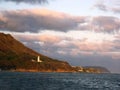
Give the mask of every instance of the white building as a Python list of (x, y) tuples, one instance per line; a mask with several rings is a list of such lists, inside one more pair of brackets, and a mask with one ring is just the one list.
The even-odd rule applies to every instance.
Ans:
[(37, 57), (37, 62), (42, 62), (42, 60), (40, 60), (40, 56)]

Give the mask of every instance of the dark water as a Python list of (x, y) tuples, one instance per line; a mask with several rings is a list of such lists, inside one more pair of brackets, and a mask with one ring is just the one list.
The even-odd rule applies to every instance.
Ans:
[(120, 90), (120, 74), (95, 74), (73, 73), (37, 73), (19, 72), (0, 72), (0, 90)]

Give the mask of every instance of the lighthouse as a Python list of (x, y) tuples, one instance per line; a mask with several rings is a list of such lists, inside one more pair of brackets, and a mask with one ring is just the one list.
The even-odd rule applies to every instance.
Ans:
[(37, 62), (43, 62), (40, 60), (40, 56), (37, 57)]

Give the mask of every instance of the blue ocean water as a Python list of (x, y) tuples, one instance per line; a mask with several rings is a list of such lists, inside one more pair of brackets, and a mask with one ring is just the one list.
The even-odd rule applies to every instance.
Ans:
[(33, 72), (35, 73), (27, 72), (0, 72), (0, 90), (120, 90), (120, 74), (96, 74), (78, 73), (39, 73)]

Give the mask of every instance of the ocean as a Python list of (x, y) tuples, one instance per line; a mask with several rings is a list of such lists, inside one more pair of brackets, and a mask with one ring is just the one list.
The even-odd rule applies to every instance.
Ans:
[(120, 74), (99, 74), (81, 73), (50, 73), (32, 72), (2, 72), (1, 70), (0, 75), (0, 90), (120, 90)]

